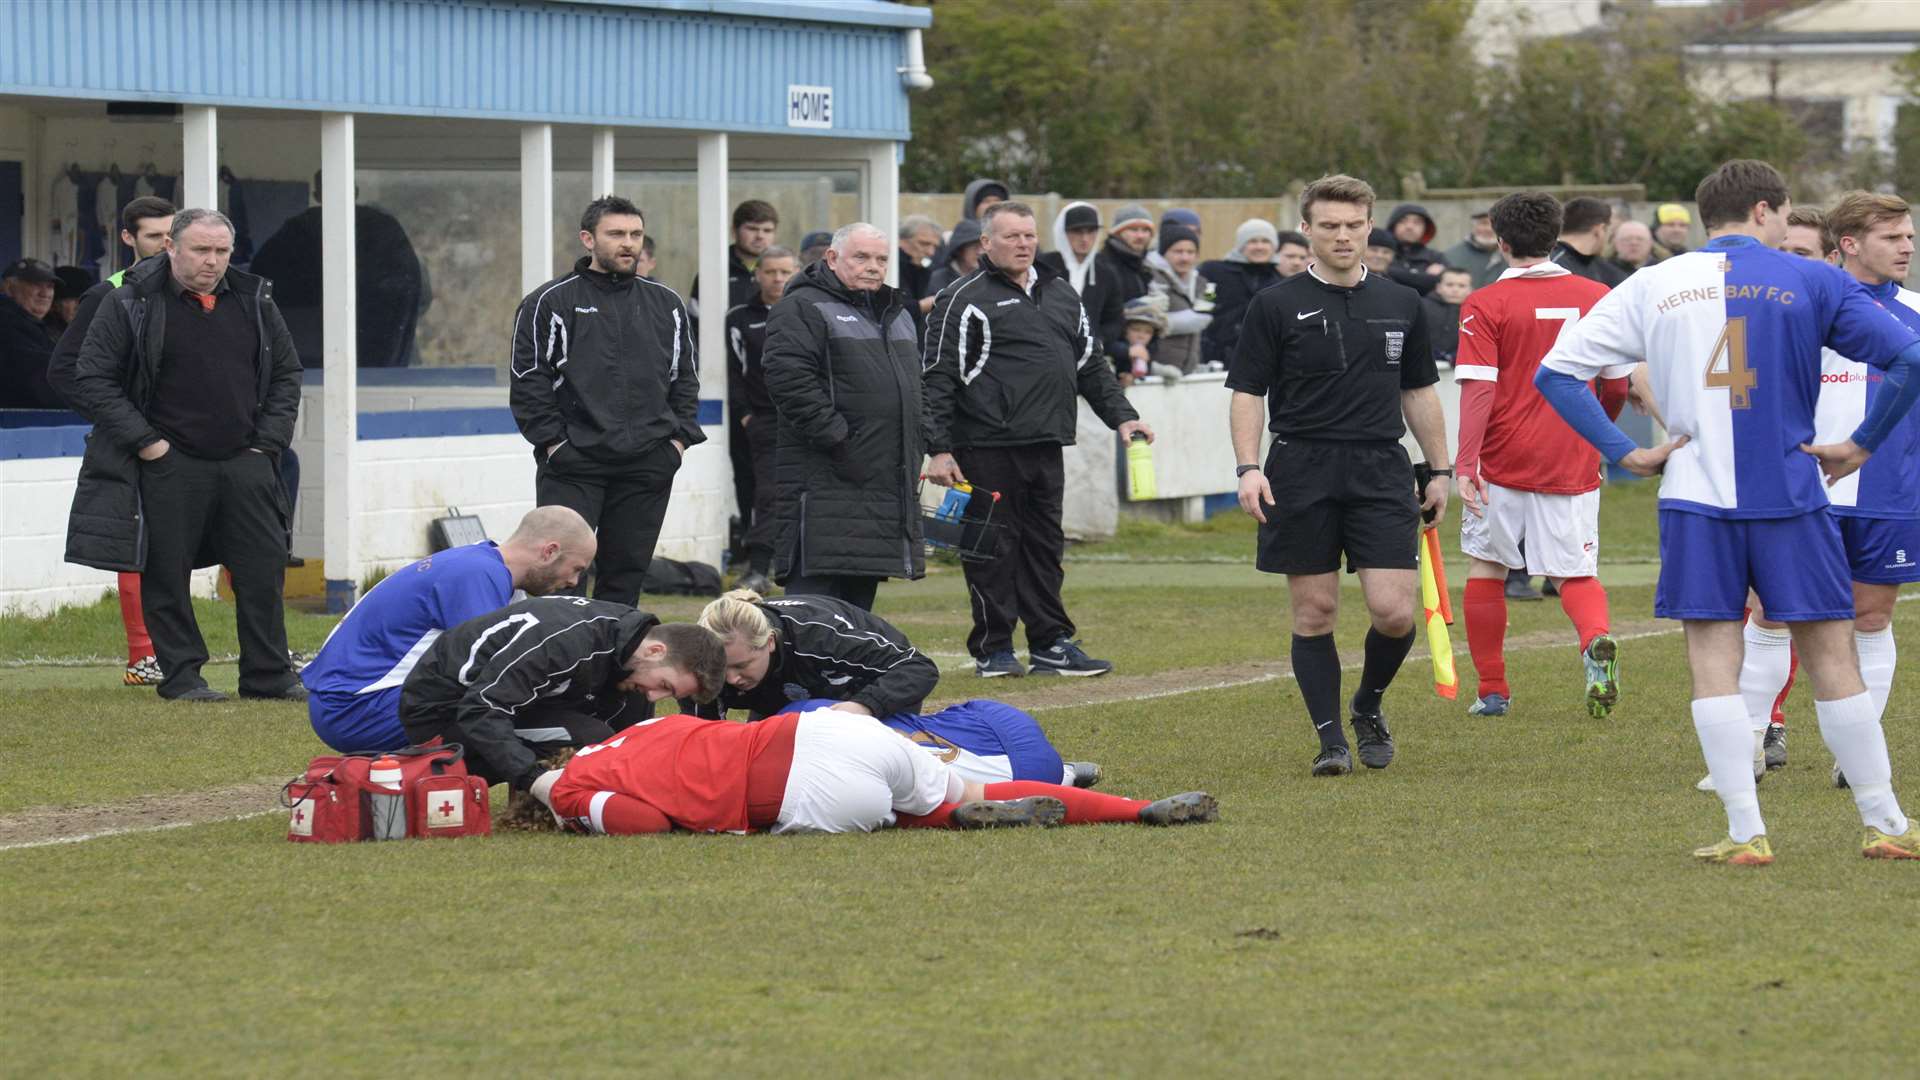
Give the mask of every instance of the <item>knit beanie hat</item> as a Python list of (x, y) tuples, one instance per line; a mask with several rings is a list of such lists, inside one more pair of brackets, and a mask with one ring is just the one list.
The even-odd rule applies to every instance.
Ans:
[(1370, 233), (1367, 243), (1367, 247), (1380, 247), (1397, 250), (1397, 242), (1392, 233), (1383, 228), (1375, 227)]
[(1131, 204), (1118, 209), (1109, 230), (1116, 231), (1128, 223), (1137, 221), (1153, 226), (1153, 219), (1144, 207), (1136, 204)]
[(1235, 233), (1234, 250), (1240, 250), (1252, 239), (1263, 238), (1276, 247), (1278, 246), (1278, 233), (1276, 227), (1270, 222), (1263, 219), (1253, 218), (1241, 223)]
[(1182, 225), (1192, 229), (1197, 232), (1201, 230), (1201, 220), (1196, 211), (1186, 208), (1173, 208), (1164, 212), (1160, 221), (1161, 227), (1176, 224)]
[(1127, 323), (1143, 323), (1153, 326), (1157, 333), (1164, 333), (1169, 325), (1165, 311), (1166, 301), (1164, 295), (1149, 294), (1134, 298), (1126, 303), (1123, 309), (1123, 320)]
[(1163, 255), (1175, 244), (1181, 241), (1189, 241), (1194, 243), (1197, 249), (1199, 240), (1199, 236), (1190, 228), (1184, 225), (1176, 224), (1165, 224), (1160, 231), (1158, 242), (1158, 251)]

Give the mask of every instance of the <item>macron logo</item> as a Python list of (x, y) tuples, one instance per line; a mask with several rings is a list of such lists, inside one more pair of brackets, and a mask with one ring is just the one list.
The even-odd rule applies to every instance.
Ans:
[(598, 310), (597, 307), (577, 307), (574, 309), (576, 313), (597, 313)]
[(1021, 299), (1017, 298), (1010, 298), (999, 302), (995, 305), (996, 307), (1003, 306), (1015, 305), (1019, 303)]
[(857, 316), (849, 315), (840, 315), (834, 317), (839, 321), (850, 323), (858, 322), (859, 321)]

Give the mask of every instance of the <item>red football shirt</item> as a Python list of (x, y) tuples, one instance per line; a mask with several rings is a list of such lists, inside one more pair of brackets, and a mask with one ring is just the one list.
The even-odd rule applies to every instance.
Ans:
[(1559, 338), (1609, 290), (1604, 286), (1551, 262), (1510, 270), (1493, 284), (1473, 293), (1461, 308), (1455, 380), (1487, 380), (1495, 382), (1495, 396), (1479, 456), (1480, 476), (1505, 488), (1551, 494), (1578, 494), (1598, 488), (1600, 454), (1562, 420), (1533, 384), (1537, 368)]
[(748, 810), (749, 778), (753, 761), (765, 747), (786, 735), (789, 742), (799, 716), (787, 714), (748, 724), (678, 715), (641, 722), (618, 733), (612, 738), (577, 751), (554, 786), (554, 800), (569, 788), (586, 792), (608, 791), (637, 798), (658, 809), (679, 828), (699, 832), (747, 831), (750, 827)]

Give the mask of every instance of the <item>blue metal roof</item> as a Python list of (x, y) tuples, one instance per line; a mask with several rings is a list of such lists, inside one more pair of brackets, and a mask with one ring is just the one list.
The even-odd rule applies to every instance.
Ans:
[[(909, 138), (908, 100), (897, 71), (904, 61), (904, 20), (926, 18), (926, 11), (870, 0), (837, 4), (764, 0), (612, 0), (554, 3), (440, 0), (30, 0), (0, 4), (9, 32), (0, 36), (0, 93), (47, 97), (178, 102), (227, 106), (889, 139)], [(785, 124), (788, 85), (832, 86), (835, 113), (833, 129), (793, 129)]]

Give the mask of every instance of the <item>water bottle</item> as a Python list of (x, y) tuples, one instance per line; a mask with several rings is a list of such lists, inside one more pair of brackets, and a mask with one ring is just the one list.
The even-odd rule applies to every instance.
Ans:
[(402, 771), (398, 761), (390, 756), (383, 755), (372, 763), (368, 778), (373, 840), (396, 840), (406, 838), (407, 828), (404, 795), (401, 789)]
[(959, 482), (949, 488), (935, 514), (938, 520), (956, 523), (960, 521), (970, 500), (972, 488), (969, 483)]
[(1132, 436), (1126, 451), (1128, 466), (1128, 491), (1130, 501), (1149, 501), (1157, 498), (1157, 488), (1152, 451), (1146, 436), (1136, 431)]

